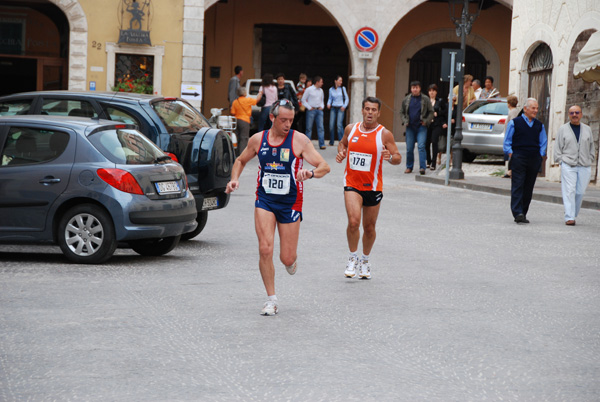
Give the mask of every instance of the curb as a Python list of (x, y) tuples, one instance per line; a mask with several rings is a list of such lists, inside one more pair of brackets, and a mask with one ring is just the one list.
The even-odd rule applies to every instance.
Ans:
[[(449, 180), (448, 186), (457, 188), (490, 193), (499, 195), (510, 196), (511, 192), (510, 189), (507, 189), (484, 185), (471, 183), (458, 180)], [(536, 193), (534, 192), (532, 199), (539, 201), (553, 203), (563, 205), (562, 196), (556, 196), (548, 194)], [(445, 185), (445, 179), (428, 176), (424, 176), (416, 175), (414, 181), (440, 185)], [(600, 201), (595, 201), (583, 200), (582, 204), (582, 208), (600, 210)]]

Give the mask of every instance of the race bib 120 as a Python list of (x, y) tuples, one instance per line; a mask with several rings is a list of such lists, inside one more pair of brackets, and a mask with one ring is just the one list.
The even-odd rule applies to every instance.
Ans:
[(262, 185), (265, 191), (265, 193), (270, 194), (285, 195), (289, 193), (290, 187), (290, 174), (284, 174), (264, 173), (262, 180)]

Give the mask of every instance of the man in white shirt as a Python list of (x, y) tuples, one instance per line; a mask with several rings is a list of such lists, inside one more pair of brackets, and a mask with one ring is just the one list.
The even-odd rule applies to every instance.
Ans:
[(591, 167), (595, 160), (595, 147), (591, 128), (585, 124), (581, 123), (582, 111), (581, 106), (575, 105), (569, 108), (569, 122), (559, 128), (554, 147), (554, 161), (561, 165), (561, 182), (563, 201), (565, 212), (565, 224), (569, 226), (575, 226), (575, 220), (580, 210), (586, 188), (589, 183), (591, 175)]
[(309, 139), (311, 139), (313, 123), (316, 121), (318, 138), (320, 149), (326, 149), (324, 138), (323, 110), (324, 108), (324, 93), (322, 89), (323, 81), (322, 77), (316, 75), (313, 80), (313, 85), (306, 89), (302, 97), (302, 103), (306, 108), (306, 134)]
[(476, 79), (474, 81), (473, 79), (472, 85), (476, 99), (479, 99), (482, 91), (481, 83), (480, 80)]

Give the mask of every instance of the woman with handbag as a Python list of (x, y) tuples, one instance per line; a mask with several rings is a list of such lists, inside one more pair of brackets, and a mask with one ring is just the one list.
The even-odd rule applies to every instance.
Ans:
[(440, 144), (445, 142), (444, 130), (447, 128), (447, 110), (446, 105), (443, 99), (437, 97), (438, 92), (438, 88), (436, 84), (431, 84), (428, 89), (428, 92), (431, 103), (434, 110), (434, 115), (432, 123), (428, 126), (426, 146), (427, 162), (427, 166), (432, 170), (436, 170), (436, 164), (440, 164), (441, 160)]
[(258, 125), (258, 132), (269, 129), (271, 127), (271, 123), (269, 116), (270, 109), (274, 102), (277, 101), (278, 97), (277, 89), (273, 82), (273, 75), (269, 73), (263, 75), (262, 80), (262, 85), (259, 91), (259, 95), (262, 97), (256, 105), (261, 106), (261, 111), (259, 116)]

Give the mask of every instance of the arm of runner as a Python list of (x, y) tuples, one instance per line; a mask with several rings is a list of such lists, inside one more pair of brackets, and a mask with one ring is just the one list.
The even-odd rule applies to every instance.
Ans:
[(330, 167), (318, 151), (317, 152), (312, 143), (305, 135), (304, 138), (300, 137), (303, 144), (301, 155), (304, 160), (315, 167), (315, 169), (300, 169), (297, 174), (296, 180), (301, 182), (313, 178), (321, 178), (330, 172)]
[(352, 129), (352, 124), (350, 124), (346, 126), (344, 131), (344, 135), (341, 141), (339, 141), (338, 146), (338, 153), (336, 156), (336, 162), (338, 163), (342, 163), (342, 161), (346, 158), (347, 154), (348, 142), (348, 136)]
[(392, 133), (388, 130), (384, 129), (382, 133), (382, 140), (384, 148), (382, 152), (382, 157), (389, 162), (394, 165), (399, 165), (402, 159), (401, 155), (398, 149)]
[(232, 170), (231, 178), (226, 187), (226, 193), (231, 193), (239, 188), (239, 177), (248, 161), (252, 159), (257, 155), (259, 147), (262, 141), (262, 132), (258, 132), (251, 137), (248, 142), (247, 146), (239, 157), (235, 161)]

